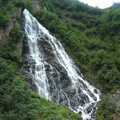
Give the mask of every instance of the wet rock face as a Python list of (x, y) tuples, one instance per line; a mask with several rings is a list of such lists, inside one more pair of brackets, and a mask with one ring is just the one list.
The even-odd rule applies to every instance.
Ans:
[[(28, 41), (25, 39), (28, 39), (24, 37), (23, 44), (23, 55), (26, 55), (27, 58), (27, 55), (25, 54), (30, 54), (30, 50), (28, 45)], [(23, 56), (23, 58), (24, 58), (24, 57)]]
[[(39, 45), (39, 49), (42, 50), (43, 53), (41, 54), (44, 54), (44, 58), (46, 61), (45, 65), (44, 66), (47, 74), (46, 74), (48, 79), (50, 92), (53, 97), (53, 100), (54, 102), (59, 101), (59, 103), (61, 103), (63, 105), (68, 104), (67, 102), (69, 101), (63, 100), (67, 98), (66, 97), (62, 92), (59, 93), (60, 88), (61, 89), (62, 89), (66, 88), (69, 92), (71, 88), (67, 86), (70, 86), (71, 84), (71, 83), (68, 76), (66, 71), (64, 67), (57, 62), (53, 49), (50, 43), (49, 42), (49, 38), (44, 36), (44, 40), (43, 37), (41, 41), (39, 39), (38, 41)], [(60, 94), (60, 98), (54, 96), (58, 96), (58, 94)]]
[[(37, 92), (37, 88), (34, 81), (35, 65), (35, 63), (33, 59), (30, 59), (32, 58), (28, 55), (30, 54), (26, 54), (23, 58), (23, 64), (21, 69), (26, 80), (29, 84), (29, 85), (32, 90)], [(33, 74), (31, 74), (31, 70), (32, 71)], [(33, 69), (31, 69), (31, 68), (32, 68)]]
[[(44, 65), (47, 77), (50, 80), (48, 81), (50, 85), (49, 87), (51, 94), (53, 94), (54, 97), (57, 91), (54, 90), (57, 88), (61, 89), (61, 87), (63, 88), (67, 88), (69, 92), (69, 89), (71, 89), (66, 87), (69, 86), (71, 84), (69, 78), (65, 69), (65, 68), (60, 65), (55, 58), (55, 55), (53, 53), (52, 47), (50, 43), (48, 41), (49, 38), (48, 38), (44, 36), (44, 37), (38, 39), (38, 42), (39, 50), (42, 51), (43, 56), (45, 61), (41, 61), (46, 63), (44, 64), (46, 65)], [(28, 39), (26, 36), (23, 42), (23, 64), (22, 68), (24, 72), (24, 75), (26, 79), (30, 85), (30, 88), (31, 86), (32, 90), (37, 91), (37, 88), (34, 82), (34, 77), (35, 71), (39, 71), (40, 70), (39, 66), (35, 66), (35, 64), (36, 64), (34, 59), (30, 56), (30, 51), (29, 46)], [(60, 101), (62, 101), (62, 98), (60, 98)], [(52, 101), (56, 101), (57, 97), (55, 100)], [(52, 65), (52, 69), (51, 67)], [(55, 82), (56, 80), (56, 84)], [(63, 105), (63, 102), (62, 103)]]
[(25, 26), (24, 29), (25, 35), (23, 53), (23, 66), (22, 68), (27, 81), (29, 82), (30, 86), (33, 90), (38, 92), (41, 96), (47, 99), (55, 102), (59, 104), (67, 106), (72, 110), (83, 115), (88, 118), (84, 118), (84, 120), (88, 119), (91, 120), (91, 117), (95, 115), (94, 113), (95, 113), (96, 104), (98, 101), (98, 91), (88, 84), (86, 80), (84, 80), (82, 75), (78, 68), (76, 67), (75, 63), (66, 53), (60, 42), (54, 37), (40, 24), (39, 24), (35, 18), (34, 19), (26, 9), (24, 12), (24, 18), (25, 18), (24, 22), (23, 22)]
[[(39, 38), (38, 43), (39, 49), (42, 53), (43, 57), (43, 61), (40, 61), (44, 63), (44, 68), (42, 69), (45, 69), (47, 78), (48, 78), (49, 88), (49, 92), (51, 95), (52, 101), (53, 101), (62, 105), (69, 106), (74, 110), (78, 109), (77, 108), (77, 106), (85, 106), (85, 104), (90, 102), (88, 96), (83, 93), (80, 86), (78, 84), (78, 91), (80, 99), (79, 98), (75, 96), (76, 92), (76, 89), (70, 89), (72, 88), (72, 84), (67, 72), (63, 66), (57, 62), (57, 61), (53, 52), (54, 52), (50, 43), (48, 41), (47, 43), (47, 38), (44, 39), (42, 38), (41, 42)], [(38, 89), (36, 85), (34, 80), (35, 72), (41, 70), (40, 66), (37, 66), (35, 61), (30, 55), (30, 51), (27, 40), (23, 42), (25, 43), (24, 45), (23, 62), (23, 66), (22, 68), (24, 72), (24, 75), (26, 79), (29, 84), (30, 88), (34, 91), (38, 91)], [(92, 110), (93, 112), (93, 107), (91, 104), (86, 110), (86, 112), (89, 114)], [(84, 88), (87, 88), (86, 84), (81, 81), (81, 85), (82, 84)], [(89, 91), (88, 91), (93, 98), (96, 99), (94, 95)], [(94, 90), (95, 93), (97, 93), (97, 90)], [(93, 118), (95, 115), (96, 114), (93, 114)], [(82, 113), (79, 110), (80, 114)]]

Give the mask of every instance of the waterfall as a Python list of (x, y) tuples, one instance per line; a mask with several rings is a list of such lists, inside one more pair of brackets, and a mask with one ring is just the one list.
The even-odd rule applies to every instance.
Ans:
[(23, 51), (25, 60), (24, 63), (27, 67), (25, 67), (26, 70), (32, 78), (32, 84), (34, 83), (40, 96), (44, 97), (48, 100), (55, 102), (59, 104), (67, 106), (73, 111), (77, 113), (80, 113), (83, 119), (84, 120), (96, 120), (95, 116), (96, 106), (98, 102), (100, 99), (99, 98), (100, 92), (96, 88), (92, 86), (86, 81), (81, 73), (75, 64), (75, 63), (65, 51), (59, 40), (58, 40), (50, 34), (48, 30), (44, 27), (25, 9), (23, 12), (23, 19), (24, 31), (25, 35), (24, 46), (25, 46)]

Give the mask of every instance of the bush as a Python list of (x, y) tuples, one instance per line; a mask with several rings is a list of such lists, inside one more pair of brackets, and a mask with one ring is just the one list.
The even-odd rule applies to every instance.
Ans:
[(8, 14), (4, 15), (3, 11), (0, 10), (0, 28), (4, 29), (5, 31), (8, 26), (10, 21), (10, 15)]
[(24, 10), (25, 8), (28, 9), (30, 11), (34, 10), (33, 9), (32, 2), (31, 0), (16, 0), (15, 3), (16, 6), (18, 7), (22, 7)]
[(22, 34), (23, 36), (20, 26), (14, 26), (10, 33), (10, 40), (9, 40), (12, 45), (16, 46), (17, 42), (18, 44), (22, 38)]
[(101, 100), (98, 105), (97, 114), (97, 119), (100, 120), (110, 120), (110, 119), (112, 115), (112, 114), (116, 113), (116, 103), (109, 98), (109, 96), (103, 96), (102, 95)]

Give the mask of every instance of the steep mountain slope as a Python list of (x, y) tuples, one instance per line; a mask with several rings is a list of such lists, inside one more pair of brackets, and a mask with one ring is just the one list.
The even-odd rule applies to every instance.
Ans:
[(79, 2), (78, 0), (72, 1), (74, 0), (62, 0), (64, 1), (56, 0), (57, 1), (49, 0), (45, 0), (47, 1), (43, 1), (47, 9), (47, 11), (39, 11), (35, 13), (35, 17), (46, 27), (53, 33), (58, 37), (59, 37), (65, 46), (72, 55), (76, 60), (80, 66), (80, 67), (87, 77), (92, 79), (99, 84), (102, 89), (107, 92), (115, 93), (118, 89), (120, 85), (120, 72), (119, 65), (120, 67), (119, 59), (120, 37), (119, 38), (120, 30), (120, 23), (119, 21), (120, 9), (110, 9), (102, 10), (98, 8), (94, 8), (90, 7), (89, 6)]
[[(86, 5), (77, 1), (69, 0), (61, 0), (63, 1), (57, 0), (56, 1), (50, 0), (45, 0), (47, 1), (43, 1), (47, 9), (47, 11), (38, 11), (34, 13), (35, 17), (47, 28), (59, 38), (64, 45), (69, 54), (73, 57), (77, 64), (79, 65), (83, 72), (86, 77), (91, 79), (94, 80), (93, 84), (98, 85), (100, 89), (101, 88), (104, 93), (112, 93), (112, 94), (116, 93), (116, 103), (118, 100), (118, 108), (116, 109), (120, 109), (119, 106), (119, 93), (118, 88), (119, 90), (120, 84), (120, 72), (119, 65), (120, 67), (119, 61), (120, 43), (119, 39), (120, 39), (119, 35), (120, 35), (119, 29), (120, 27), (119, 17), (120, 9), (108, 9), (102, 10), (97, 8), (93, 8)], [(101, 101), (100, 106), (104, 105), (106, 107), (99, 107), (98, 112), (99, 110), (98, 115), (99, 119), (110, 119), (111, 115), (111, 113), (116, 112), (120, 112), (115, 110), (116, 108), (113, 103), (111, 106), (113, 105), (115, 109), (113, 110), (108, 108), (110, 107), (106, 102), (106, 101), (110, 101), (111, 103), (111, 98), (107, 96)]]
[(70, 119), (75, 120), (80, 120), (80, 116), (72, 112), (66, 108), (59, 105), (57, 105), (46, 100), (42, 98), (34, 92), (31, 90), (29, 85), (22, 74), (21, 68), (22, 62), (22, 47), (23, 33), (20, 26), (22, 9), (25, 8), (32, 10), (32, 4), (30, 4), (30, 1), (24, 0), (25, 1), (19, 0), (12, 1), (8, 0), (0, 0), (0, 5), (2, 9), (0, 9), (0, 120), (41, 120), (64, 120)]
[[(22, 9), (26, 8), (30, 10), (41, 23), (60, 39), (68, 52), (76, 61), (76, 63), (82, 70), (84, 74), (87, 77), (95, 81), (95, 85), (97, 83), (103, 91), (112, 93), (116, 93), (120, 86), (120, 21), (120, 9), (111, 9), (101, 10), (97, 8), (93, 8), (86, 5), (78, 2), (78, 0), (40, 0), (43, 6), (46, 6), (47, 10), (33, 11), (31, 1), (25, 0), (0, 0), (0, 7), (3, 9), (0, 9), (0, 120), (14, 120), (18, 119), (23, 120), (36, 120), (40, 119), (44, 120), (65, 120), (69, 119), (76, 120), (80, 120), (79, 116), (73, 113), (67, 109), (58, 105), (51, 103), (41, 98), (29, 89), (29, 85), (21, 74), (20, 68), (22, 64), (22, 60), (21, 56), (22, 50), (22, 32), (20, 26), (20, 16)], [(110, 116), (112, 120), (119, 119), (119, 107), (116, 111), (116, 106), (113, 101), (107, 97), (101, 99), (102, 100), (99, 106), (97, 114), (98, 120), (110, 120)], [(119, 96), (119, 91), (117, 95)]]
[(113, 3), (113, 4), (110, 8), (114, 9), (119, 8), (120, 8), (120, 3), (118, 2), (117, 2)]

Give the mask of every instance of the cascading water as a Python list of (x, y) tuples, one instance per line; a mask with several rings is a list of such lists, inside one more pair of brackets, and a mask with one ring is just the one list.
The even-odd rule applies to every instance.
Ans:
[(77, 113), (81, 113), (83, 120), (95, 120), (95, 114), (97, 102), (99, 101), (99, 96), (100, 92), (95, 88), (88, 83), (83, 77), (79, 70), (76, 66), (74, 62), (67, 54), (59, 41), (48, 32), (35, 18), (25, 9), (23, 13), (24, 32), (25, 34), (24, 47), (25, 45), (24, 52), (24, 56), (27, 60), (28, 61), (23, 64), (27, 64), (27, 68), (26, 69), (32, 77), (32, 81), (33, 81), (37, 88), (38, 93), (43, 97), (51, 101), (53, 101), (59, 104), (67, 106), (72, 110)]

